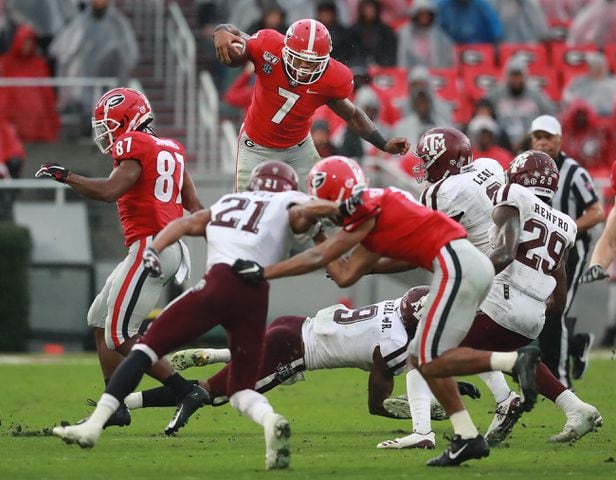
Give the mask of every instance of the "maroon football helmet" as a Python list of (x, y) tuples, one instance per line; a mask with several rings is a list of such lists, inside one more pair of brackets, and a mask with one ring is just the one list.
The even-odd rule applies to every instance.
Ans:
[(419, 139), (416, 147), (415, 154), (420, 160), (420, 164), (412, 169), (417, 181), (421, 183), (425, 179), (432, 183), (436, 182), (453, 174), (459, 173), (461, 168), (473, 161), (470, 141), (467, 136), (455, 128), (441, 127), (428, 129)]
[(418, 286), (410, 289), (402, 298), (400, 305), (400, 309), (401, 317), (409, 336), (414, 336), (420, 317), (420, 313), (429, 292), (429, 286)]
[(558, 189), (559, 171), (555, 161), (547, 154), (543, 152), (535, 150), (530, 150), (522, 153), (515, 157), (507, 171), (508, 183), (515, 183), (530, 189), (536, 196), (544, 198), (550, 201)]
[(298, 189), (298, 176), (294, 169), (286, 163), (279, 161), (274, 160), (261, 163), (256, 166), (251, 173), (247, 189), (250, 191), (261, 191), (280, 192)]

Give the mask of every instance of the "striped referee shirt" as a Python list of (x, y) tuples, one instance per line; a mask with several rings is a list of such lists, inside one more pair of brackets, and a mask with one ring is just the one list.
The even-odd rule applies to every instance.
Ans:
[[(552, 201), (552, 206), (558, 210), (568, 215), (575, 220), (581, 216), (588, 207), (598, 201), (598, 197), (593, 184), (592, 179), (586, 169), (581, 166), (577, 161), (567, 156), (564, 152), (560, 152), (556, 160), (556, 163), (559, 169), (559, 175), (558, 189)], [(586, 243), (590, 241), (589, 231), (578, 233), (578, 239), (583, 239)]]

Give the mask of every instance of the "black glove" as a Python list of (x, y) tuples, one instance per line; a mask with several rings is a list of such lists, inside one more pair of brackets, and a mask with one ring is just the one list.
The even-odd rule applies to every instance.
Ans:
[(44, 163), (39, 169), (36, 173), (34, 177), (49, 177), (61, 183), (66, 183), (67, 178), (70, 172), (68, 168), (62, 166), (56, 163)]
[(149, 275), (156, 278), (162, 276), (162, 269), (159, 254), (154, 248), (150, 247), (146, 247), (143, 253), (142, 257), (144, 268), (147, 271)]
[(582, 275), (579, 280), (579, 283), (588, 283), (604, 279), (609, 277), (608, 272), (604, 268), (596, 264), (589, 267)]
[(479, 389), (473, 384), (465, 382), (457, 381), (459, 393), (462, 395), (468, 396), (473, 399), (478, 399), (481, 397), (481, 393)]
[(251, 260), (237, 259), (232, 266), (232, 270), (246, 280), (252, 283), (258, 283), (264, 280), (264, 269), (261, 265), (256, 262)]
[(355, 212), (357, 207), (363, 204), (362, 196), (363, 198), (363, 190), (357, 192), (352, 195), (339, 205), (339, 214), (342, 219), (352, 216)]

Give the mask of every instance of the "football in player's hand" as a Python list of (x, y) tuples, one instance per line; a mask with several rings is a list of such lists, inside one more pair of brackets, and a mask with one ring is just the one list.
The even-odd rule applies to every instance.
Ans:
[(244, 41), (235, 41), (231, 43), (231, 47), (227, 50), (231, 61), (228, 65), (231, 66), (239, 66), (243, 64), (244, 60), (243, 56), (245, 51), (246, 45)]

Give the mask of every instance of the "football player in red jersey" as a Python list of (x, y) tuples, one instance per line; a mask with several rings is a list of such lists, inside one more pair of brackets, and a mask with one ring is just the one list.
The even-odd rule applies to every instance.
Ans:
[[(455, 435), (449, 448), (440, 456), (427, 462), (432, 466), (457, 465), (469, 459), (486, 457), (489, 453), (489, 447), (485, 439), (477, 430), (462, 402), (453, 377), (495, 370), (511, 372), (516, 376), (525, 395), (523, 407), (529, 411), (536, 401), (537, 391), (534, 380), (539, 351), (533, 347), (506, 353), (457, 348), (472, 325), (477, 308), (490, 289), (495, 273), (491, 261), (466, 239), (466, 230), (455, 221), (418, 203), (409, 193), (392, 187), (383, 189), (367, 188), (361, 168), (351, 159), (334, 155), (318, 162), (309, 173), (311, 194), (321, 199), (333, 201), (338, 206), (343, 229), (316, 246), (280, 263), (266, 267), (260, 278), (270, 279), (306, 273), (326, 266), (331, 276), (341, 288), (353, 284), (364, 274), (398, 271), (418, 266), (434, 273), (425, 315), (410, 346), (411, 358), (410, 368), (418, 368), (438, 400), (450, 416)], [(337, 260), (341, 255), (353, 249), (353, 253), (344, 261)], [(258, 281), (260, 275), (248, 272), (246, 276)]]
[[(113, 271), (90, 307), (87, 318), (89, 326), (93, 328), (100, 363), (105, 383), (142, 332), (145, 317), (155, 306), (165, 285), (175, 276), (177, 282), (182, 282), (188, 271), (188, 250), (179, 241), (165, 252), (163, 263), (164, 279), (149, 277), (141, 264), (142, 254), (154, 236), (171, 221), (183, 216), (183, 209), (193, 212), (202, 208), (192, 180), (184, 166), (185, 150), (177, 140), (156, 137), (150, 127), (153, 117), (150, 103), (143, 93), (129, 88), (117, 88), (104, 93), (95, 107), (92, 120), (94, 141), (102, 152), (113, 157), (113, 169), (108, 178), (89, 178), (79, 175), (56, 163), (45, 163), (34, 176), (47, 177), (68, 185), (85, 197), (108, 202), (116, 202), (129, 254)], [(191, 386), (182, 380), (165, 359), (152, 367), (151, 375), (175, 390), (181, 398)], [(130, 423), (130, 413), (123, 405), (109, 421), (108, 425), (125, 425)]]
[(332, 46), (329, 32), (323, 24), (313, 19), (303, 19), (293, 23), (284, 36), (274, 30), (264, 29), (250, 36), (230, 24), (219, 24), (214, 31), (214, 40), (218, 59), (228, 66), (239, 66), (250, 60), (254, 63), (257, 78), (251, 103), (239, 135), (236, 165), (236, 191), (246, 190), (248, 177), (254, 166), (260, 162), (273, 159), (286, 162), (298, 172), (301, 188), (305, 188), (307, 175), (310, 169), (320, 158), (310, 135), (311, 120), (316, 109), (325, 104), (348, 123), (349, 127), (363, 138), (381, 150), (393, 154), (405, 154), (410, 147), (406, 138), (393, 138), (387, 141), (366, 114), (348, 99), (353, 89), (353, 75), (350, 69), (330, 56)]

